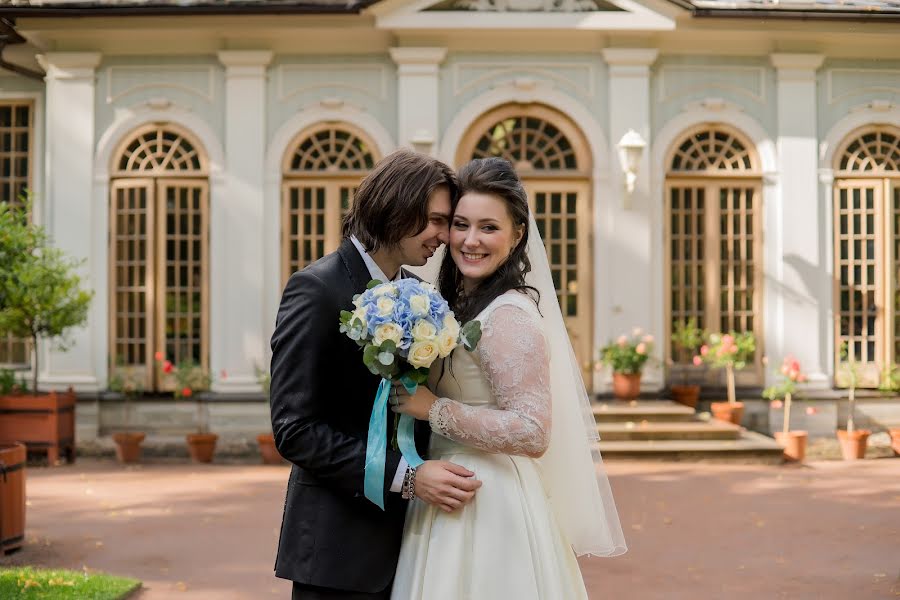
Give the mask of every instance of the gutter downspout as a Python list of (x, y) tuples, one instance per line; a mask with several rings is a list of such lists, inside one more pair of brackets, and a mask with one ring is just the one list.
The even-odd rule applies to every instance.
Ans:
[(16, 31), (13, 24), (6, 18), (0, 18), (0, 68), (13, 72), (26, 77), (44, 82), (45, 73), (33, 70), (23, 66), (8, 62), (2, 56), (3, 52), (7, 46), (12, 45), (25, 43), (28, 41)]

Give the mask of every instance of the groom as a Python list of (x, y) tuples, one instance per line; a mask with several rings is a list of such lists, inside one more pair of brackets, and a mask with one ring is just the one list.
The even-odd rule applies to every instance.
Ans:
[[(400, 150), (383, 159), (361, 183), (343, 225), (344, 239), (339, 249), (291, 276), (284, 290), (271, 343), (272, 351), (270, 400), (272, 425), (278, 451), (293, 464), (288, 486), (275, 569), (276, 576), (293, 581), (293, 599), (388, 599), (399, 553), (407, 502), (403, 497), (413, 479), (415, 497), (449, 512), (470, 501), (480, 484), (467, 469), (446, 461), (427, 461), (417, 469), (409, 469), (398, 451), (388, 448), (385, 469), (385, 511), (364, 497), (364, 471), (368, 425), (379, 379), (365, 368), (357, 344), (338, 331), (340, 310), (353, 310), (352, 295), (363, 292), (371, 279), (390, 280), (405, 276), (400, 265), (422, 266), (440, 245), (448, 241), (451, 200), (458, 192), (455, 176), (449, 167), (427, 156)], [(417, 423), (416, 440), (421, 455), (427, 447), (429, 430), (426, 421)], [(393, 426), (392, 413), (388, 412), (388, 436)]]

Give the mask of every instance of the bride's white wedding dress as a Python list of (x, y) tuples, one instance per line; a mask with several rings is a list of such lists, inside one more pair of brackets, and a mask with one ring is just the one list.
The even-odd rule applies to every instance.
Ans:
[(552, 404), (547, 342), (543, 330), (543, 320), (532, 299), (514, 290), (496, 298), (477, 318), (482, 324), (483, 336), (475, 352), (470, 353), (460, 347), (432, 371), (429, 386), (439, 398), (429, 416), (433, 432), (429, 458), (450, 461), (469, 468), (483, 483), (472, 502), (450, 514), (416, 499), (409, 506), (392, 596), (396, 600), (574, 600), (588, 598), (572, 545), (557, 522), (539, 460), (531, 457), (542, 454), (550, 442)]

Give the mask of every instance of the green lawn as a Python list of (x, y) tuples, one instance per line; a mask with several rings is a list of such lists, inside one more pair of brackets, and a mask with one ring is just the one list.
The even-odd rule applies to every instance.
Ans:
[(43, 569), (35, 569), (30, 566), (8, 569), (0, 569), (0, 598), (22, 600), (116, 600), (125, 598), (141, 586), (141, 582), (137, 580), (100, 574), (90, 574), (74, 571)]

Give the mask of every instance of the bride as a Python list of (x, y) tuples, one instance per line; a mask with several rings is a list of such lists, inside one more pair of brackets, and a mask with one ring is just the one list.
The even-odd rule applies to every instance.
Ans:
[[(534, 219), (530, 218), (526, 193), (510, 163), (496, 157), (471, 161), (459, 171), (460, 196), (451, 221), (449, 253), (444, 256), (437, 285), (461, 322), (478, 319), (484, 335), (474, 353), (458, 348), (440, 364), (433, 366), (428, 387), (422, 386), (411, 396), (398, 387), (399, 401), (393, 410), (429, 422), (434, 433), (428, 456), (467, 466), (484, 484), (472, 502), (451, 513), (415, 500), (409, 507), (392, 594), (394, 600), (493, 600), (500, 598), (547, 600), (588, 598), (576, 555), (616, 556), (627, 550), (603, 465), (591, 446), (597, 437), (589, 402), (558, 305), (546, 255)], [(405, 484), (407, 495), (414, 495), (414, 474)]]

